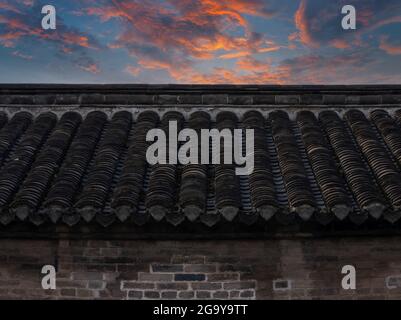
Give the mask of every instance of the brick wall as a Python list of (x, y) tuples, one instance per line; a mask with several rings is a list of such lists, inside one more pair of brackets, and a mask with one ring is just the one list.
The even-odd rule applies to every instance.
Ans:
[[(19, 240), (0, 240), (0, 298), (13, 299), (30, 298), (53, 299), (140, 299), (178, 298), (223, 299), (229, 298), (258, 299), (309, 299), (314, 298), (335, 299), (339, 298), (352, 299), (378, 298), (401, 299), (401, 237), (382, 237), (378, 238), (344, 238), (326, 239), (199, 241), (133, 241)], [(54, 265), (57, 269), (57, 290), (43, 290), (41, 286), (42, 275), (41, 270), (43, 265)], [(342, 275), (341, 270), (344, 265), (353, 265), (356, 269), (357, 290), (343, 290), (341, 286)]]

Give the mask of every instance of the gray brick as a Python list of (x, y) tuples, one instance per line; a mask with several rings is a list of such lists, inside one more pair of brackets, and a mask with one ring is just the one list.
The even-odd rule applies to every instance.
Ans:
[(31, 104), (33, 105), (35, 103), (33, 95), (10, 95), (8, 96), (3, 96), (1, 100), (2, 100), (2, 104)]
[(80, 98), (80, 103), (84, 105), (87, 104), (104, 104), (105, 102), (105, 96), (102, 94), (82, 94)]
[(116, 95), (112, 96), (110, 95), (106, 95), (106, 102), (109, 104), (119, 104), (125, 105), (146, 104), (154, 104), (155, 102), (155, 96), (154, 96), (150, 94), (123, 94), (121, 95)]
[(204, 281), (205, 279), (205, 275), (203, 274), (175, 274), (175, 281)]
[(181, 299), (190, 299), (194, 298), (194, 291), (182, 291), (178, 293), (178, 298)]
[(73, 275), (73, 279), (76, 280), (103, 280), (103, 273), (95, 272), (74, 272)]
[(230, 295), (229, 293), (230, 298), (239, 298), (240, 296), (240, 291), (236, 290), (232, 291), (230, 291)]
[(223, 286), (224, 290), (239, 290), (250, 289), (254, 289), (256, 286), (256, 282), (254, 281), (237, 281), (235, 282), (231, 282), (223, 283)]
[(388, 289), (392, 289), (401, 288), (401, 275), (396, 275), (398, 276), (390, 276), (385, 279), (386, 286)]
[(112, 282), (116, 281), (117, 277), (118, 279), (119, 274), (115, 272), (111, 272), (113, 273), (104, 273), (103, 276), (103, 280), (107, 282)]
[(346, 99), (345, 103), (348, 104), (360, 104), (360, 96), (356, 95), (349, 95), (345, 97), (347, 98)]
[(0, 278), (0, 287), (14, 287), (19, 285), (20, 283), (20, 281), (18, 280), (1, 280)]
[(205, 256), (195, 255), (174, 255), (171, 261), (172, 264), (181, 264), (179, 263), (186, 264), (198, 264), (205, 263)]
[(253, 290), (244, 290), (246, 291), (242, 291), (240, 294), (240, 297), (243, 298), (254, 298), (255, 296), (255, 291)]
[(147, 282), (128, 281), (122, 281), (122, 288), (123, 290), (132, 289), (154, 289), (155, 287), (155, 283)]
[(123, 94), (119, 95), (106, 95), (106, 103), (109, 104), (123, 104), (121, 105), (127, 104), (131, 105), (140, 104), (153, 104), (155, 103), (155, 99), (153, 95), (149, 94)]
[(121, 249), (119, 248), (102, 248), (101, 251), (101, 255), (107, 257), (116, 257), (120, 256), (121, 252)]
[(34, 95), (34, 98), (35, 104), (40, 105), (52, 105), (54, 104), (56, 100), (56, 96), (54, 95)]
[(387, 94), (382, 96), (382, 103), (387, 104), (401, 104), (401, 94)]
[(138, 275), (138, 280), (141, 281), (161, 282), (166, 282), (173, 281), (174, 276), (173, 274), (161, 273), (146, 273), (140, 272)]
[(60, 293), (62, 297), (63, 296), (74, 296), (72, 297), (76, 296), (76, 290), (74, 289), (61, 289)]
[(164, 299), (177, 299), (177, 291), (166, 291), (161, 293), (161, 298)]
[(291, 281), (287, 280), (282, 280), (278, 279), (280, 280), (274, 280), (273, 283), (273, 290), (278, 291), (290, 290), (291, 288)]
[(364, 105), (365, 104), (369, 105), (370, 104), (381, 104), (382, 102), (382, 96), (380, 95), (362, 95), (364, 96), (360, 96), (360, 104)]
[(182, 104), (194, 104), (199, 105), (197, 104), (202, 104), (202, 96), (200, 95), (193, 94), (190, 94), (186, 95), (180, 95), (178, 98), (179, 103)]
[(301, 95), (301, 102), (302, 104), (315, 105), (321, 105), (323, 102), (323, 95), (317, 94), (303, 94), (305, 95)]
[(296, 104), (300, 104), (300, 96), (298, 95), (276, 95), (276, 96), (275, 100), (276, 104), (280, 104), (289, 105)]
[(177, 104), (178, 102), (178, 96), (176, 95), (158, 95), (157, 98), (157, 103), (160, 104)]
[(205, 282), (202, 282), (198, 283), (192, 283), (192, 289), (197, 290), (218, 290), (222, 289), (222, 283)]
[(199, 299), (210, 299), (211, 297), (211, 292), (207, 291), (196, 291), (196, 298)]
[(239, 280), (239, 273), (213, 273), (207, 275), (207, 281), (228, 281)]
[(223, 264), (219, 266), (219, 271), (222, 272), (241, 272), (248, 273), (252, 272), (252, 267), (248, 265), (236, 264)]
[(137, 263), (137, 258), (135, 257), (106, 257), (102, 259), (103, 262), (107, 264), (128, 264)]
[(252, 105), (253, 103), (253, 98), (252, 96), (244, 95), (229, 95), (228, 98), (228, 104), (239, 105)]
[(77, 296), (81, 298), (91, 298), (93, 299), (96, 294), (96, 291), (84, 289), (77, 289)]
[(88, 283), (88, 281), (82, 281), (64, 280), (57, 280), (57, 287), (60, 288), (86, 288)]
[(190, 265), (185, 265), (184, 270), (185, 272), (200, 273), (211, 273), (216, 272), (217, 267), (216, 264), (188, 264)]
[(160, 297), (160, 292), (158, 291), (144, 291), (144, 297), (150, 299), (159, 299)]
[(74, 105), (79, 104), (79, 95), (75, 94), (57, 94), (55, 98), (55, 104), (62, 105)]
[(253, 104), (256, 105), (270, 105), (275, 104), (275, 95), (271, 94), (272, 95), (254, 95), (253, 98)]
[(326, 104), (335, 105), (337, 104), (341, 105), (345, 104), (346, 97), (344, 96), (346, 95), (328, 95), (328, 94), (323, 96), (323, 103)]
[(157, 283), (157, 289), (160, 290), (187, 290), (189, 286), (188, 283), (182, 282), (177, 283), (175, 282), (167, 282), (163, 283)]
[(153, 272), (157, 272), (161, 273), (168, 272), (183, 272), (184, 268), (183, 265), (175, 264), (152, 264), (151, 267)]
[(136, 290), (132, 290), (128, 292), (128, 298), (133, 299), (142, 299), (143, 297), (143, 291)]
[(229, 297), (229, 292), (227, 291), (217, 291), (213, 293), (213, 298), (216, 299), (228, 299)]
[(203, 104), (210, 105), (227, 104), (228, 102), (228, 95), (226, 94), (206, 94), (205, 96), (204, 94), (202, 98)]
[(206, 263), (210, 263), (227, 264), (234, 264), (238, 262), (238, 257), (227, 256), (227, 255), (225, 256), (212, 256), (207, 257), (206, 262)]
[(106, 282), (102, 281), (98, 281), (94, 280), (95, 281), (89, 281), (88, 286), (89, 289), (104, 289), (106, 285)]

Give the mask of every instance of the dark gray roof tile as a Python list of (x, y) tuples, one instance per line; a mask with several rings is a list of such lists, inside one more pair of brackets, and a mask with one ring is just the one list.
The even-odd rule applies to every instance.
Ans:
[[(0, 223), (6, 225), (24, 219), (35, 225), (65, 224), (69, 226), (87, 222), (95, 222), (106, 228), (118, 222), (124, 224), (134, 223), (142, 228), (165, 221), (174, 228), (190, 224), (212, 227), (223, 224), (241, 224), (248, 230), (254, 224), (274, 224), (276, 220), (282, 224), (316, 221), (323, 225), (353, 222), (357, 225), (381, 219), (395, 224), (401, 216), (401, 111), (393, 114), (379, 108), (368, 116), (359, 109), (352, 109), (343, 116), (334, 110), (315, 112), (305, 109), (294, 115), (287, 110), (263, 112), (250, 109), (245, 112), (221, 111), (215, 120), (204, 110), (191, 113), (174, 111), (165, 113), (160, 123), (160, 113), (144, 110), (134, 118), (131, 111), (118, 111), (109, 120), (105, 112), (93, 111), (88, 113), (66, 112), (58, 119), (54, 113), (40, 112), (34, 116), (29, 112), (0, 113)], [(158, 127), (168, 132), (168, 120), (178, 119), (179, 126), (199, 130), (203, 128), (249, 128), (255, 130), (255, 167), (252, 174), (242, 177), (236, 176), (234, 165), (147, 165), (146, 150), (150, 143), (145, 141), (147, 130)]]

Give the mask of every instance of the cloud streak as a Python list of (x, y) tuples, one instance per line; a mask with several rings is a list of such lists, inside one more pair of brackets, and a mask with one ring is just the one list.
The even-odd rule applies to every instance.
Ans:
[(380, 44), (380, 48), (388, 54), (391, 55), (401, 55), (401, 44), (398, 45), (389, 43), (388, 41), (388, 37), (382, 37)]
[(231, 59), (264, 52), (279, 50), (279, 47), (275, 45), (263, 35), (253, 31), (246, 17), (250, 15), (267, 19), (273, 15), (265, 1), (259, 0), (246, 1), (242, 0), (219, 1), (205, 0), (196, 1), (191, 0), (149, 1), (123, 1), (113, 0), (94, 7), (83, 8), (83, 14), (97, 16), (104, 22), (115, 20), (122, 30), (115, 41), (108, 46), (112, 48), (124, 48), (134, 57), (138, 60), (138, 64), (144, 69), (152, 70), (161, 69), (167, 71), (174, 79), (178, 80), (184, 77), (176, 72), (177, 66), (184, 72), (191, 71), (193, 67), (198, 61), (218, 59)]
[[(6, 0), (0, 6), (0, 10), (4, 9), (4, 12), (0, 11), (0, 46), (8, 48), (16, 48), (27, 40), (37, 42), (39, 41), (49, 49), (53, 47), (57, 50), (58, 54), (68, 60), (65, 56), (75, 54), (74, 60), (80, 63), (73, 62), (79, 69), (95, 74), (99, 73), (100, 69), (89, 55), (83, 49), (99, 49), (100, 46), (94, 37), (64, 24), (62, 18), (58, 19), (57, 30), (46, 31), (41, 28), (41, 16), (33, 13), (41, 12), (40, 7), (36, 5), (34, 1), (30, 1), (26, 0), (13, 2), (12, 4)], [(22, 54), (17, 50), (12, 52), (14, 56), (28, 60), (33, 59), (26, 59), (28, 56), (34, 58), (30, 55)]]

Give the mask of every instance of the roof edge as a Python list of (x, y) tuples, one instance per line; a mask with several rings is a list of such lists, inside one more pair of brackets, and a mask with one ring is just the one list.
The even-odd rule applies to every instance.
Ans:
[(372, 221), (363, 226), (356, 226), (351, 223), (337, 223), (324, 227), (313, 222), (300, 224), (281, 225), (276, 222), (269, 224), (260, 223), (255, 226), (247, 226), (236, 224), (229, 225), (221, 223), (212, 228), (197, 224), (186, 223), (178, 229), (166, 223), (152, 223), (145, 228), (129, 223), (116, 223), (106, 228), (94, 223), (82, 224), (71, 227), (64, 225), (45, 225), (37, 227), (27, 223), (14, 223), (7, 227), (0, 227), (0, 239), (70, 239), (128, 240), (243, 240), (247, 240), (316, 239), (347, 237), (390, 237), (401, 236), (401, 230), (398, 223), (393, 226), (383, 222), (379, 223)]
[(359, 92), (366, 91), (370, 92), (385, 91), (396, 91), (401, 92), (401, 84), (365, 85), (361, 84), (349, 85), (264, 85), (248, 84), (244, 85), (224, 84), (211, 85), (209, 84), (46, 84), (20, 83), (22, 84), (10, 83), (0, 83), (0, 93), (9, 93), (19, 91), (37, 91), (46, 92), (57, 91), (61, 92), (98, 91), (113, 91), (117, 92), (122, 91), (149, 91), (147, 92), (155, 91), (201, 91), (203, 92), (208, 91), (212, 92), (225, 91), (248, 91), (252, 92), (259, 91), (285, 92), (289, 91), (294, 92), (313, 92), (317, 91), (346, 92)]
[(188, 106), (260, 106), (283, 105), (287, 106), (312, 105), (348, 106), (353, 105), (401, 105), (401, 85), (290, 85), (286, 86), (278, 85), (182, 85), (112, 84), (102, 85), (80, 84), (0, 84), (0, 105), (7, 106), (11, 105), (48, 106), (113, 106), (120, 105), (124, 106), (149, 105), (165, 106), (169, 105)]

